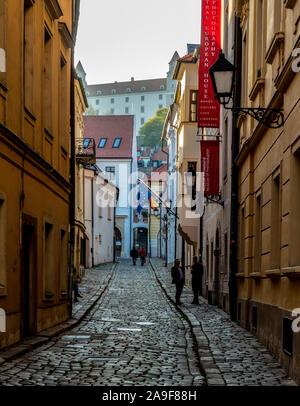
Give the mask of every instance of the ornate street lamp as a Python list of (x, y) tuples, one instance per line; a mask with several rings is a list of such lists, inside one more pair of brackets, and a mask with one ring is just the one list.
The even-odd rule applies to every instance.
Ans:
[(209, 72), (216, 99), (220, 102), (219, 103), (226, 109), (249, 115), (264, 125), (269, 128), (278, 128), (284, 125), (284, 116), (281, 109), (257, 108), (237, 107), (228, 107), (228, 105), (233, 99), (233, 93), (236, 68), (226, 59), (224, 54), (221, 50), (217, 61), (210, 67)]

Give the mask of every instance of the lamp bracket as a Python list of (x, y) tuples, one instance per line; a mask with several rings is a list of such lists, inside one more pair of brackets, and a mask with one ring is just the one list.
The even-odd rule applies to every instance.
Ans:
[(227, 107), (228, 101), (221, 103), (225, 109), (233, 111), (235, 113), (241, 113), (245, 115), (249, 115), (262, 124), (267, 127), (274, 129), (282, 127), (284, 124), (284, 115), (281, 109), (264, 108), (260, 107), (256, 108), (240, 107), (239, 108), (233, 107)]

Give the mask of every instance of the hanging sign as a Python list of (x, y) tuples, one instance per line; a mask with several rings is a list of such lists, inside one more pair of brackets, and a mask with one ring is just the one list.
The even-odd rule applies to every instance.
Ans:
[(213, 89), (209, 75), (209, 68), (215, 63), (218, 58), (221, 46), (221, 0), (202, 0), (202, 24), (199, 67), (199, 83), (198, 106), (198, 127), (214, 128), (218, 128), (220, 124), (220, 104), (215, 98)]
[(204, 195), (219, 195), (219, 141), (203, 140), (205, 141), (201, 141), (201, 171), (204, 175)]

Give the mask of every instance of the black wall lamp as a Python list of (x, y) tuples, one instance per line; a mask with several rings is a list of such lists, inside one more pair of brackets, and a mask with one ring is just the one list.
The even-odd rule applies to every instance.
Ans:
[(281, 109), (257, 108), (237, 107), (230, 107), (226, 106), (233, 100), (233, 93), (236, 68), (226, 59), (224, 54), (221, 50), (217, 61), (210, 67), (209, 72), (216, 99), (225, 107), (223, 108), (236, 112), (240, 112), (249, 115), (267, 127), (275, 129), (284, 126), (284, 116)]

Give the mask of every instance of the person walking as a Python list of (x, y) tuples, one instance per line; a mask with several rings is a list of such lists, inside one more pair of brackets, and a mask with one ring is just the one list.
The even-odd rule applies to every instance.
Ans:
[(141, 266), (145, 266), (144, 265), (146, 261), (146, 253), (143, 247), (142, 247), (140, 251), (141, 265)]
[(192, 288), (194, 296), (193, 302), (190, 304), (199, 304), (199, 300), (198, 298), (201, 291), (202, 280), (203, 272), (203, 266), (201, 260), (199, 262), (197, 256), (193, 256), (193, 263), (191, 268), (192, 280)]
[(134, 267), (136, 265), (136, 261), (139, 255), (138, 251), (135, 246), (134, 246), (130, 253), (131, 258), (132, 257)]
[(78, 297), (82, 297), (79, 292), (79, 286), (78, 286), (81, 281), (81, 277), (80, 276), (77, 272), (76, 268), (74, 268), (73, 277), (73, 282), (74, 298), (74, 302), (78, 302)]
[(183, 289), (184, 283), (184, 272), (180, 266), (180, 260), (176, 259), (175, 263), (171, 270), (172, 282), (172, 283), (176, 285), (176, 293), (175, 297), (176, 305), (181, 305), (180, 298)]

